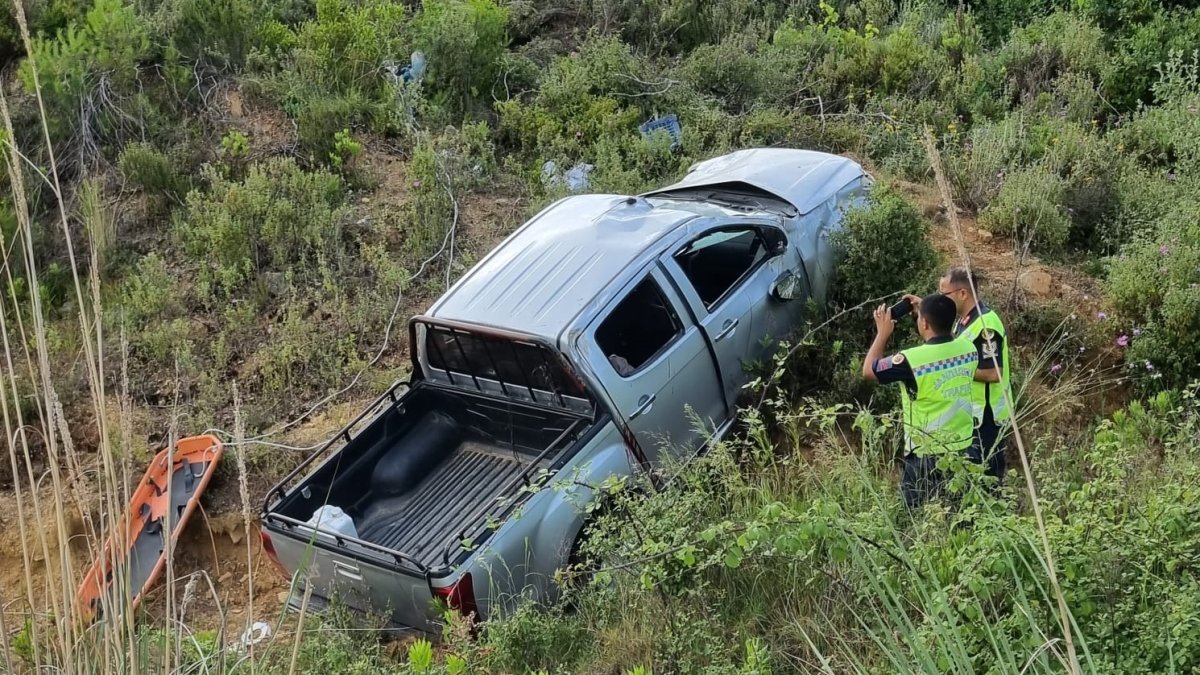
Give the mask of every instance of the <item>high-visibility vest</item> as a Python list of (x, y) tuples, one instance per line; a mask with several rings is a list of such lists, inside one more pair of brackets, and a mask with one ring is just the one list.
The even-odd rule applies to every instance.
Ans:
[(973, 344), (982, 335), (986, 341), (1004, 337), (1001, 357), (1000, 382), (995, 384), (973, 381), (972, 396), (976, 426), (983, 421), (985, 407), (990, 405), (995, 423), (1001, 425), (1010, 419), (1013, 399), (1011, 391), (1009, 344), (1002, 321), (994, 311), (988, 309), (977, 316), (963, 329), (958, 338)]
[(975, 425), (971, 398), (973, 377), (978, 364), (978, 353), (972, 343), (958, 339), (936, 344), (926, 344), (901, 351), (911, 368), (917, 387), (916, 398), (911, 397), (906, 386), (902, 388), (902, 412), (908, 452), (923, 455), (966, 450), (971, 444)]

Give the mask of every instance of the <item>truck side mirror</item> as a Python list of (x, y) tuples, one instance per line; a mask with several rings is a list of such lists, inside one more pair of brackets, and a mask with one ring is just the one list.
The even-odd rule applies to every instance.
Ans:
[(777, 301), (782, 302), (787, 302), (793, 300), (801, 294), (802, 290), (801, 278), (791, 271), (786, 271), (775, 280), (771, 287), (770, 296)]

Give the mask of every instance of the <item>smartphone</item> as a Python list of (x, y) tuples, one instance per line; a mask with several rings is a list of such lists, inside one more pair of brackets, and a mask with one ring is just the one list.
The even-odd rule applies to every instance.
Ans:
[(913, 308), (911, 302), (906, 299), (903, 299), (898, 302), (889, 308), (890, 316), (893, 321), (896, 321), (912, 312)]

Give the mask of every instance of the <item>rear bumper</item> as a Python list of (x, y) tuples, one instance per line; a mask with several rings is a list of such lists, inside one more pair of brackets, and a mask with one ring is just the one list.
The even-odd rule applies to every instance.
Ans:
[[(380, 616), (372, 616), (356, 608), (346, 605), (342, 605), (337, 608), (344, 612), (348, 610), (356, 626), (379, 631), (390, 639), (401, 639), (407, 637), (420, 637), (434, 641), (440, 638), (440, 631), (434, 632), (398, 623)], [(328, 615), (334, 604), (327, 599), (312, 593), (308, 600), (306, 614), (321, 617)], [(297, 588), (290, 591), (285, 608), (290, 612), (297, 614), (301, 612), (304, 600), (302, 589)]]

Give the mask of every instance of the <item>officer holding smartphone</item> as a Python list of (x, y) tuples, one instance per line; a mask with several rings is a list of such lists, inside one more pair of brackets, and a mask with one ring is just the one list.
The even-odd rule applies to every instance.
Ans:
[[(967, 453), (972, 445), (975, 425), (971, 398), (973, 381), (978, 363), (978, 351), (970, 341), (953, 339), (957, 311), (953, 299), (940, 294), (931, 294), (914, 303), (908, 297), (891, 307), (880, 305), (874, 312), (876, 335), (864, 360), (862, 372), (864, 379), (900, 385), (905, 442), (901, 483), (901, 492), (907, 507), (917, 507), (943, 490), (944, 478), (936, 465), (939, 456), (948, 453)], [(888, 356), (884, 352), (897, 320), (912, 311), (916, 311), (918, 331), (924, 343)]]

